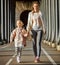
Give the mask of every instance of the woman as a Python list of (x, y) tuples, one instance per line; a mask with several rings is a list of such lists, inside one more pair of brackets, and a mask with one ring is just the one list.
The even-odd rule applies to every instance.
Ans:
[(37, 1), (33, 2), (33, 6), (32, 4), (33, 10), (29, 13), (28, 18), (27, 31), (30, 32), (31, 31), (32, 32), (33, 40), (33, 47), (35, 58), (34, 62), (40, 62), (40, 58), (39, 60), (41, 52), (41, 44), (42, 38), (42, 34), (45, 33), (45, 30), (42, 18), (42, 14), (40, 10), (39, 9), (39, 4)]

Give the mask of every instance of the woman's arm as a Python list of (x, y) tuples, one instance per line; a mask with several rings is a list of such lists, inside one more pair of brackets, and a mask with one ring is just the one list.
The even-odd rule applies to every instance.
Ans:
[(31, 27), (32, 23), (31, 15), (31, 11), (28, 15), (28, 19), (27, 28), (28, 33), (30, 31), (32, 26)]
[(43, 21), (42, 17), (41, 16), (42, 27), (44, 35), (46, 32)]
[(43, 20), (42, 17), (42, 13), (40, 11), (40, 16), (38, 20), (40, 20), (40, 24), (39, 22), (40, 26), (42, 26), (43, 31), (44, 35), (46, 33)]

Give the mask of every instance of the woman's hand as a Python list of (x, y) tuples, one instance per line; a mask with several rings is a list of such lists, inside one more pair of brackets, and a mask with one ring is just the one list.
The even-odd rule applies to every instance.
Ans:
[(24, 29), (23, 29), (21, 34), (25, 37), (29, 36), (28, 35), (28, 32)]
[(46, 31), (44, 27), (43, 30), (43, 34), (46, 34)]
[(30, 31), (27, 31), (28, 35), (27, 39), (30, 40), (32, 40), (32, 35), (31, 37)]

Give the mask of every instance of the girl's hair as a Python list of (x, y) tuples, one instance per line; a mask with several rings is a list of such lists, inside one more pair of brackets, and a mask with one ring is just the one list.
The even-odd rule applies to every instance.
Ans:
[(21, 20), (17, 20), (16, 25), (18, 21), (23, 27), (24, 24)]

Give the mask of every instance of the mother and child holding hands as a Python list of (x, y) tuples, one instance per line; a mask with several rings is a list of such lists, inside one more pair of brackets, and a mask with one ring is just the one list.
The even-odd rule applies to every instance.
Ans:
[(36, 0), (35, 2), (33, 2), (32, 8), (33, 8), (31, 12), (29, 12), (28, 16), (28, 20), (27, 25), (25, 30), (23, 27), (24, 23), (20, 20), (17, 20), (16, 25), (18, 26), (11, 32), (10, 41), (11, 43), (14, 39), (15, 46), (16, 58), (18, 63), (22, 62), (21, 61), (21, 59), (22, 47), (23, 49), (26, 45), (26, 39), (31, 35), (33, 40), (32, 41), (33, 46), (33, 50), (35, 58), (34, 61), (35, 63), (40, 62), (41, 48), (41, 43), (43, 34), (45, 34), (45, 30), (43, 21), (42, 16), (42, 14), (39, 8), (39, 4)]

